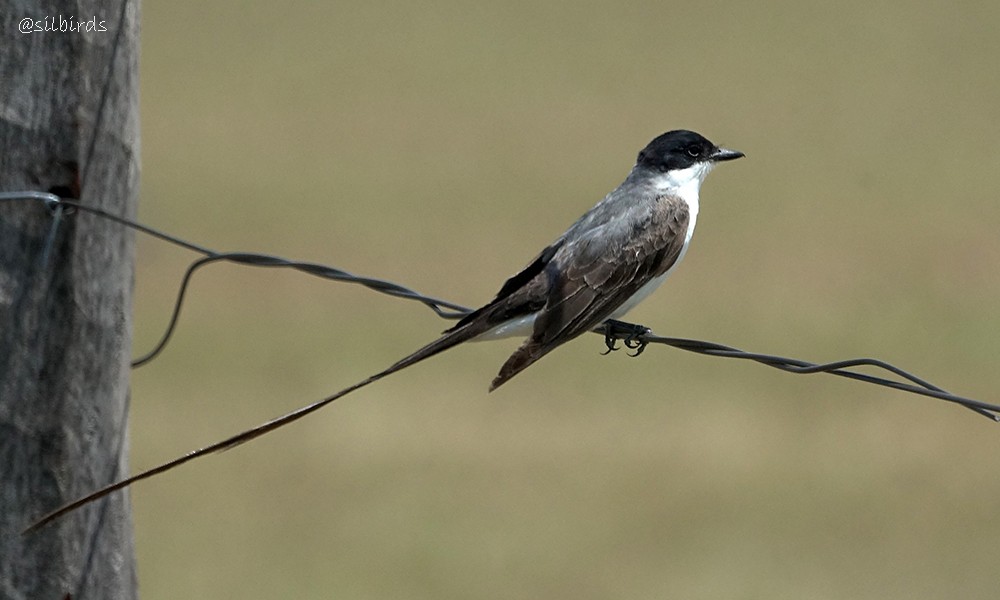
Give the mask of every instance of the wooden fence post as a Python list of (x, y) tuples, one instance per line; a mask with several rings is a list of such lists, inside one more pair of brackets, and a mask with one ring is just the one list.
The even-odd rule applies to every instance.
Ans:
[[(128, 494), (121, 492), (26, 536), (20, 533), (34, 518), (75, 497), (127, 474), (127, 437), (134, 246), (132, 233), (122, 227), (83, 211), (50, 212), (39, 201), (0, 202), (0, 597), (15, 599), (130, 599), (138, 597)], [(139, 6), (137, 0), (0, 0), (0, 191), (27, 190), (49, 191), (119, 215), (134, 216), (138, 192), (138, 80)]]

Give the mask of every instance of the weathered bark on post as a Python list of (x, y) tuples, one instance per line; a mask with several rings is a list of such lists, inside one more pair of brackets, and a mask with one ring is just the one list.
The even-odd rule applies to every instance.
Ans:
[[(0, 597), (16, 599), (128, 599), (137, 597), (130, 509), (126, 492), (115, 494), (28, 535), (20, 533), (33, 519), (63, 503), (126, 474), (128, 398), (134, 236), (121, 226), (83, 211), (52, 213), (37, 201), (0, 202)], [(49, 191), (119, 215), (134, 215), (138, 193), (138, 56), (139, 2), (0, 0), (0, 191), (27, 190)]]

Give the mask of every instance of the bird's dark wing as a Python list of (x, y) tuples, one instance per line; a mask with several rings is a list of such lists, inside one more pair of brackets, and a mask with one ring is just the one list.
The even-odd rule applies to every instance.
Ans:
[(533, 334), (504, 364), (490, 388), (496, 388), (559, 345), (599, 325), (644, 285), (667, 271), (677, 260), (682, 250), (690, 216), (686, 202), (672, 197), (661, 197), (651, 211), (621, 222), (610, 223), (562, 246), (536, 277), (545, 277), (548, 296), (535, 322)]
[(563, 244), (562, 237), (541, 252), (521, 271), (508, 279), (491, 302), (465, 316), (453, 327), (444, 332), (448, 333), (468, 327), (475, 321), (489, 326), (476, 328), (485, 331), (494, 326), (512, 319), (536, 312), (543, 307), (549, 294), (547, 280), (539, 275), (544, 271)]

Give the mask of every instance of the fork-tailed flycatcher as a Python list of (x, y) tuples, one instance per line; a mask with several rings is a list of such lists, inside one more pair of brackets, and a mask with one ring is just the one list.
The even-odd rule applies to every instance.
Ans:
[(464, 342), (511, 336), (527, 336), (526, 340), (505, 362), (489, 389), (495, 389), (558, 346), (606, 322), (622, 316), (662, 284), (687, 252), (699, 213), (699, 187), (716, 163), (742, 158), (744, 153), (719, 147), (695, 132), (675, 129), (654, 139), (639, 153), (636, 163), (624, 181), (529, 263), (523, 270), (506, 281), (492, 301), (464, 317), (442, 336), (384, 370), (333, 395), (231, 437), (108, 486), (49, 513), (31, 526), (33, 530), (72, 510), (144, 478), (156, 475), (207, 453), (228, 449), (296, 420), (364, 386)]

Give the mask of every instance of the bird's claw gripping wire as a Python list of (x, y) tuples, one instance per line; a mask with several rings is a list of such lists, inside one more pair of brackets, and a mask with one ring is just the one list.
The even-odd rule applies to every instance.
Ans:
[(611, 319), (607, 319), (603, 325), (605, 336), (605, 343), (607, 350), (601, 354), (606, 355), (613, 351), (618, 351), (617, 341), (621, 339), (625, 347), (636, 351), (628, 356), (635, 357), (640, 355), (649, 343), (641, 337), (652, 332), (650, 328), (644, 326)]

